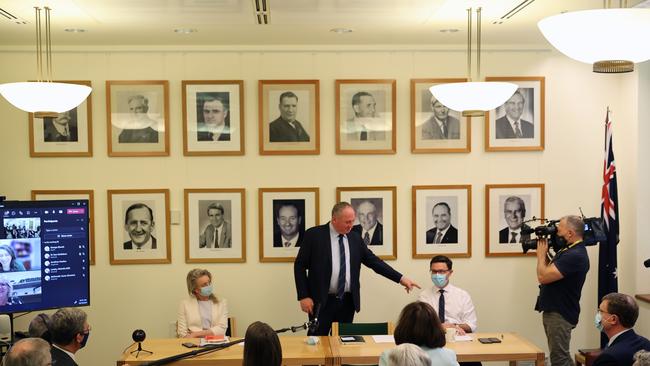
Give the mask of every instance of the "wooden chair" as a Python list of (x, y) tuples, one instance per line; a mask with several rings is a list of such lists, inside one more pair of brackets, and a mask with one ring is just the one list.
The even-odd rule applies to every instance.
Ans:
[(332, 322), (332, 336), (345, 335), (392, 335), (394, 332), (394, 326), (392, 322), (370, 323), (344, 323)]

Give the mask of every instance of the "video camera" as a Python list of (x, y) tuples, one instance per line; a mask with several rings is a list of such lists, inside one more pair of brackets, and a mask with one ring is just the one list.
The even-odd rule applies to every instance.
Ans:
[[(521, 236), (535, 234), (536, 238), (522, 241), (522, 249), (524, 254), (531, 250), (537, 250), (538, 239), (543, 238), (547, 238), (549, 242), (549, 246), (556, 254), (569, 244), (564, 239), (557, 236), (557, 226), (560, 220), (553, 220), (539, 219), (535, 217), (525, 222), (538, 221), (545, 222), (547, 225), (541, 225), (533, 228), (522, 225)], [(604, 229), (604, 223), (602, 219), (594, 217), (586, 218), (583, 215), (584, 228), (583, 241), (584, 245), (589, 246), (595, 245), (599, 242), (608, 240)]]

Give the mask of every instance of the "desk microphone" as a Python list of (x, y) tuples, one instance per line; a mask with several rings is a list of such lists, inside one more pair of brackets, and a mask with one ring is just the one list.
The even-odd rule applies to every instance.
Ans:
[(644, 261), (644, 265), (646, 268), (650, 267), (650, 259), (648, 259)]
[(314, 333), (319, 326), (319, 321), (318, 319), (321, 307), (321, 306), (320, 302), (316, 305), (316, 309), (314, 313), (314, 317), (309, 323), (308, 328), (308, 332), (310, 333)]
[(146, 350), (142, 349), (141, 343), (146, 339), (146, 334), (144, 330), (140, 329), (137, 329), (133, 331), (132, 336), (133, 341), (138, 343), (138, 347), (136, 350), (132, 351), (131, 350), (131, 354), (136, 353), (135, 357), (137, 358), (141, 352), (151, 354), (153, 354), (153, 352)]

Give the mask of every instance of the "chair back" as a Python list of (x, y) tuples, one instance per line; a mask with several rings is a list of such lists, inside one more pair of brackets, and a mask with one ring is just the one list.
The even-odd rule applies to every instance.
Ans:
[(342, 323), (334, 322), (332, 325), (332, 336), (345, 335), (391, 335), (394, 331), (394, 327), (392, 322), (368, 323)]

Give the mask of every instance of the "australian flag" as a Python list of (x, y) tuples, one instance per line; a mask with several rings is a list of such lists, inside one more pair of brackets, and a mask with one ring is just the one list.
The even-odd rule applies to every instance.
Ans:
[[(598, 285), (598, 303), (599, 305), (603, 297), (609, 293), (618, 291), (617, 266), (617, 245), (619, 241), (619, 223), (616, 167), (614, 157), (612, 135), (612, 123), (609, 118), (609, 110), (608, 108), (605, 123), (606, 127), (605, 132), (605, 153), (603, 173), (603, 181), (601, 197), (601, 216), (604, 222), (604, 226), (607, 240), (599, 243), (599, 262)], [(601, 348), (607, 344), (607, 338), (604, 333), (601, 333)]]

